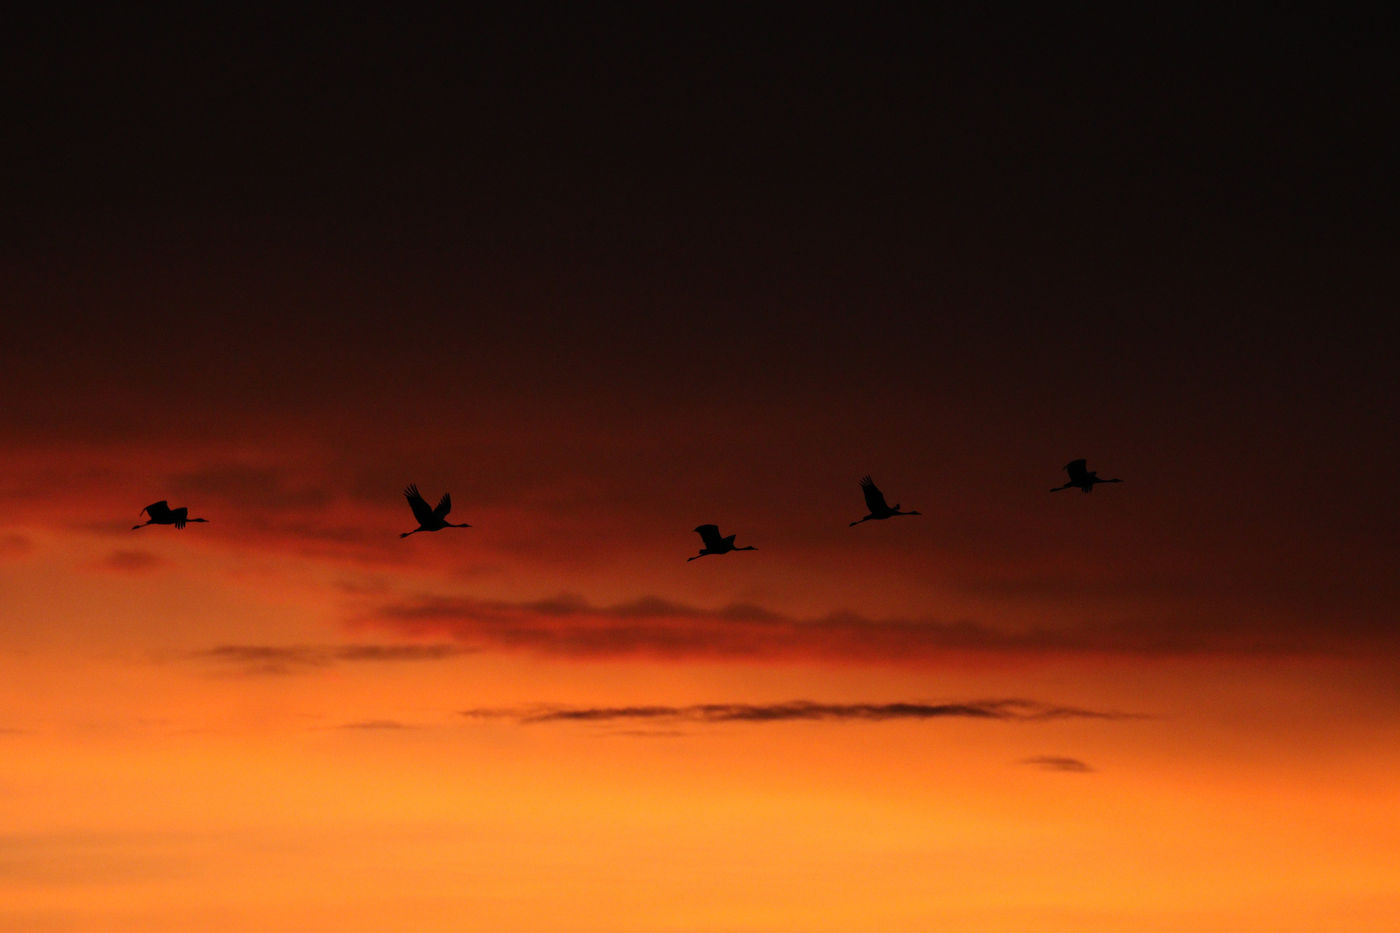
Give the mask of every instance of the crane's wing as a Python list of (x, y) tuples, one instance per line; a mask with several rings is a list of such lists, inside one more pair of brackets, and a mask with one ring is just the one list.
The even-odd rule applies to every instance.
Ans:
[(176, 528), (183, 529), (187, 523), (188, 517), (188, 507), (182, 507), (170, 511), (170, 515)]
[(732, 534), (723, 538), (723, 543), (725, 547), (732, 549), (737, 535), (736, 534)]
[(890, 510), (882, 493), (873, 482), (871, 476), (867, 475), (861, 479), (860, 483), (869, 511), (874, 514)]
[(415, 517), (421, 525), (431, 523), (434, 514), (421, 494), (415, 484), (411, 484), (404, 490), (404, 495)]
[(722, 546), (722, 540), (720, 535), (718, 526), (713, 524), (707, 524), (698, 526), (694, 529), (701, 537), (705, 548), (713, 550)]
[(450, 493), (443, 496), (433, 511), (433, 515), (440, 520), (445, 518), (451, 509), (451, 500)]
[(1088, 478), (1087, 463), (1086, 459), (1076, 459), (1065, 465), (1065, 469), (1070, 477), (1071, 482), (1078, 482)]
[(158, 522), (162, 519), (168, 519), (171, 515), (167, 500), (163, 500), (150, 504), (141, 511), (149, 516), (154, 521)]

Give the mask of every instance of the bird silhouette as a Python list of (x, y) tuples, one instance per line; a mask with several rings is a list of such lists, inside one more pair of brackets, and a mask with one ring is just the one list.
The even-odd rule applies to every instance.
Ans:
[(1066, 484), (1050, 489), (1051, 492), (1060, 491), (1071, 487), (1078, 488), (1084, 493), (1090, 493), (1094, 485), (1098, 483), (1120, 483), (1124, 481), (1116, 478), (1110, 479), (1102, 479), (1098, 477), (1097, 472), (1087, 470), (1086, 459), (1076, 459), (1067, 464), (1064, 468), (1068, 472), (1069, 480)]
[(874, 483), (870, 475), (866, 475), (861, 479), (860, 483), (869, 512), (862, 519), (850, 523), (850, 527), (869, 520), (881, 520), (898, 515), (921, 515), (918, 511), (900, 512), (900, 504), (891, 507), (887, 504), (883, 494)]
[(710, 554), (721, 554), (739, 550), (757, 550), (754, 546), (735, 547), (734, 542), (736, 535), (721, 537), (718, 526), (713, 524), (706, 524), (695, 527), (694, 531), (700, 534), (704, 546), (696, 556), (687, 559), (688, 562)]
[(152, 524), (173, 525), (178, 529), (183, 529), (188, 522), (208, 522), (206, 518), (188, 518), (188, 507), (173, 509), (169, 508), (167, 500), (161, 500), (142, 509), (140, 514), (148, 514), (148, 520), (144, 523), (132, 526), (132, 531)]
[(465, 523), (456, 524), (444, 520), (451, 509), (451, 501), (450, 494), (445, 494), (435, 508), (430, 508), (414, 483), (410, 484), (403, 493), (415, 517), (420, 525), (412, 531), (400, 534), (401, 539), (421, 531), (435, 531), (450, 527), (466, 528), (471, 526)]

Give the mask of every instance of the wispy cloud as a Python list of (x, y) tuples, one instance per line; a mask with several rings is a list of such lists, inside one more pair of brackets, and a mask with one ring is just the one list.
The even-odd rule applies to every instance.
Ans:
[(443, 636), (482, 648), (515, 649), (570, 656), (612, 656), (625, 655), (730, 657), (800, 655), (828, 655), (846, 657), (906, 656), (912, 651), (982, 648), (993, 638), (1004, 644), (1046, 645), (1056, 639), (1047, 631), (1020, 636), (992, 633), (977, 624), (888, 619), (875, 620), (852, 613), (836, 613), (813, 619), (797, 619), (755, 604), (737, 603), (717, 608), (701, 608), (654, 596), (608, 605), (593, 605), (574, 595), (562, 595), (550, 599), (518, 602), (432, 597), (386, 604), (370, 615), (370, 623), (411, 634)]
[(137, 549), (118, 549), (109, 553), (99, 566), (103, 569), (119, 573), (140, 574), (151, 572), (165, 564), (166, 560), (151, 552)]
[(1048, 704), (1020, 697), (944, 703), (910, 702), (837, 704), (798, 700), (766, 704), (726, 703), (681, 705), (645, 705), (602, 707), (544, 705), (510, 708), (473, 708), (460, 711), (461, 715), (475, 719), (508, 719), (524, 725), (557, 722), (590, 723), (642, 722), (761, 723), (804, 721), (874, 721), (961, 718), (1030, 722), (1085, 718), (1110, 720), (1146, 718), (1139, 714)]
[(640, 656), (722, 658), (772, 658), (791, 657), (872, 660), (907, 660), (963, 652), (1038, 654), (1099, 652), (1170, 655), (1210, 653), (1283, 653), (1341, 649), (1335, 640), (1325, 650), (1315, 633), (1283, 628), (1212, 626), (1181, 619), (1054, 626), (1033, 623), (1012, 629), (964, 619), (873, 617), (843, 610), (812, 618), (794, 617), (748, 602), (707, 609), (652, 596), (609, 605), (594, 605), (575, 595), (562, 595), (550, 599), (515, 602), (432, 596), (384, 604), (358, 621), (418, 637), (442, 637), (483, 649), (516, 650), (575, 657)]
[(5, 533), (0, 535), (0, 559), (18, 558), (26, 556), (33, 551), (33, 543), (27, 536), (17, 533)]
[(1085, 762), (1077, 758), (1062, 756), (1047, 756), (1035, 756), (1019, 760), (1019, 764), (1037, 767), (1046, 770), (1076, 773), (1089, 773), (1096, 770)]
[(30, 884), (57, 885), (127, 884), (184, 877), (189, 874), (189, 854), (205, 839), (193, 833), (171, 832), (154, 833), (60, 830), (51, 832), (0, 832), (0, 874), (9, 886), (17, 882)]
[(245, 674), (277, 675), (299, 673), (340, 663), (385, 663), (437, 661), (472, 652), (471, 648), (454, 644), (359, 644), (338, 645), (221, 645), (188, 654), (190, 658), (231, 667)]

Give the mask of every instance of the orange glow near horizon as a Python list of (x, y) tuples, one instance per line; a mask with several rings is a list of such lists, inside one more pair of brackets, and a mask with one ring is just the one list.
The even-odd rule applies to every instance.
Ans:
[[(1391, 855), (1400, 839), (1392, 798), (1397, 718), (1371, 701), (1387, 667), (1324, 658), (1152, 657), (1131, 654), (939, 655), (865, 662), (828, 657), (674, 658), (625, 654), (581, 660), (500, 645), (428, 658), (336, 654), (335, 646), (449, 645), (442, 632), (414, 638), (353, 621), (357, 587), (385, 575), (358, 556), (237, 551), (164, 528), (138, 546), (124, 529), (53, 532), (19, 526), (1, 570), (8, 620), (0, 712), (6, 754), (1, 928), (208, 929), (457, 929), (462, 924), (519, 930), (1020, 930), (1165, 930), (1183, 922), (1221, 931), (1247, 925), (1301, 931), (1343, 914), (1352, 929), (1382, 931), (1400, 907)], [(824, 703), (969, 702), (1004, 696), (1142, 717), (1121, 719), (706, 722), (672, 718), (519, 724), (504, 713), (545, 704), (609, 708), (818, 700)], [(280, 647), (270, 657), (217, 655), (216, 645)], [(416, 571), (420, 585), (456, 586), (445, 569)], [(480, 545), (439, 535), (430, 546), (456, 554)], [(496, 720), (462, 715), (475, 707), (506, 711)], [(103, 559), (116, 552), (157, 555), (151, 561)]]

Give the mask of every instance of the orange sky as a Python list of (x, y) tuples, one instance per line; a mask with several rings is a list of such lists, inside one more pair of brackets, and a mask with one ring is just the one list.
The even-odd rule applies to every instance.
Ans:
[[(1104, 547), (1109, 570), (1076, 572), (1015, 535), (980, 587), (965, 580), (977, 549), (940, 540), (939, 515), (950, 497), (925, 481), (909, 483), (925, 518), (846, 528), (860, 497), (853, 481), (831, 493), (832, 520), (785, 527), (782, 508), (733, 525), (761, 550), (685, 564), (696, 543), (680, 513), (665, 527), (582, 498), (535, 523), (527, 505), (475, 503), (469, 477), (453, 477), (454, 499), (473, 529), (397, 539), (412, 522), (392, 486), (378, 502), (335, 494), (288, 514), (271, 479), (251, 506), (182, 454), (91, 448), (83, 465), (39, 445), (35, 462), (73, 475), (51, 510), (14, 497), (0, 570), (5, 616), (0, 721), (5, 727), (3, 929), (458, 929), (461, 923), (511, 930), (1109, 929), (1314, 929), (1343, 914), (1354, 929), (1387, 930), (1399, 907), (1392, 856), (1400, 831), (1393, 803), (1397, 715), (1393, 658), (1341, 638), (1310, 637), (1280, 599), (1208, 585), (1181, 593), (1114, 583), (1142, 561)], [(965, 717), (702, 722), (683, 714), (524, 723), (541, 705), (597, 710), (724, 704), (973, 704), (1011, 697), (1071, 710), (1061, 718)], [(1083, 497), (1025, 495), (1026, 520), (1055, 545), (1132, 541), (1164, 494), (1136, 482)], [(210, 525), (129, 531), (134, 479), (154, 461)], [(306, 474), (306, 488), (334, 489), (331, 471)], [(6, 485), (29, 484), (21, 456)], [(316, 521), (309, 531), (288, 526), (298, 513)], [(559, 544), (590, 539), (585, 554)]]
[[(1396, 585), (1395, 386), (1386, 327), (1394, 238), (1373, 195), (1394, 164), (1370, 139), (1382, 86), (1376, 23), (1272, 24), (1246, 54), (1222, 38), (943, 13), (885, 26), (816, 21), (735, 32), (710, 20), (410, 22), (21, 22), (13, 208), (25, 233), (0, 243), (5, 359), (0, 385), (0, 931), (319, 930), (694, 931), (1391, 931), (1400, 913)], [(467, 529), (414, 535), (402, 488), (452, 498)], [(859, 476), (922, 516), (861, 524)], [(131, 530), (143, 505), (163, 498), (210, 523)], [(1048, 495), (1076, 456), (1123, 485)], [(709, 521), (759, 550), (689, 562)], [(1307, 69), (1276, 51), (1315, 39)]]

